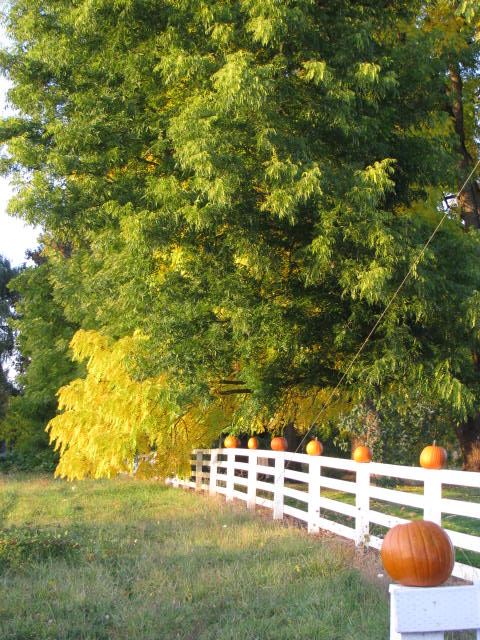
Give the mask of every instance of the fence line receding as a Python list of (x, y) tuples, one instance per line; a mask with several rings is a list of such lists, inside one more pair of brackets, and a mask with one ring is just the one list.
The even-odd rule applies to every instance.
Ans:
[[(309, 531), (314, 533), (325, 530), (355, 541), (355, 545), (364, 545), (380, 549), (384, 535), (389, 528), (416, 518), (423, 518), (437, 523), (447, 531), (457, 551), (457, 559), (452, 575), (470, 581), (480, 581), (480, 568), (472, 566), (469, 554), (476, 554), (480, 563), (480, 537), (455, 529), (468, 529), (470, 519), (480, 520), (480, 473), (449, 470), (435, 470), (379, 463), (358, 463), (352, 460), (277, 451), (240, 449), (213, 449), (193, 451), (191, 477), (187, 480), (171, 479), (172, 484), (186, 486), (199, 490), (208, 490), (211, 495), (224, 494), (227, 500), (241, 499), (252, 509), (257, 505), (271, 509), (276, 520), (288, 515), (306, 523)], [(464, 499), (466, 490), (470, 494)]]

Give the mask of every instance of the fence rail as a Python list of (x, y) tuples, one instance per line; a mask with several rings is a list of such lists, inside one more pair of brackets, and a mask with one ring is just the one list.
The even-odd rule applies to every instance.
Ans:
[[(191, 477), (186, 480), (172, 479), (171, 484), (188, 486), (200, 490), (208, 490), (211, 495), (224, 494), (227, 500), (241, 499), (252, 509), (257, 505), (272, 509), (274, 519), (282, 519), (285, 514), (307, 523), (308, 531), (314, 533), (322, 529), (353, 540), (356, 545), (364, 545), (380, 549), (386, 529), (414, 518), (422, 517), (443, 526), (457, 549), (480, 554), (480, 537), (454, 530), (456, 517), (480, 520), (480, 492), (470, 500), (461, 499), (466, 488), (480, 489), (480, 473), (446, 470), (436, 470), (377, 463), (362, 464), (351, 460), (286, 452), (240, 449), (213, 449), (193, 451)], [(471, 581), (480, 580), (480, 569), (467, 563), (455, 562), (453, 576)], [(445, 492), (459, 494), (460, 498), (443, 497)], [(403, 483), (402, 489), (393, 488), (399, 481)]]

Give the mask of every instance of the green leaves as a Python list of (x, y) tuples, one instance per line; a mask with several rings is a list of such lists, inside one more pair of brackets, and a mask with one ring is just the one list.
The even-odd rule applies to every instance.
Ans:
[[(5, 123), (0, 137), (8, 146), (2, 170), (18, 176), (22, 186), (10, 208), (15, 214), (44, 225), (48, 235), (45, 269), (37, 272), (43, 289), (47, 282), (58, 316), (47, 329), (56, 335), (49, 342), (63, 349), (76, 328), (95, 338), (85, 351), (88, 373), (69, 387), (71, 370), (54, 378), (64, 387), (65, 415), (54, 418), (55, 440), (62, 443), (63, 474), (115, 474), (136, 452), (155, 449), (162, 471), (184, 465), (187, 450), (200, 440), (208, 445), (228, 425), (277, 429), (286, 420), (308, 422), (317, 396), (336, 385), (438, 222), (438, 203), (456, 172), (453, 134), (446, 111), (445, 80), (450, 59), (429, 14), (430, 4), (402, 2), (380, 7), (372, 3), (318, 3), (311, 0), (273, 1), (135, 0), (43, 3), (15, 0), (9, 13), (13, 50), (2, 59), (14, 84), (11, 96), (21, 115)], [(479, 392), (467, 350), (477, 344), (478, 237), (464, 235), (461, 225), (452, 219), (431, 247), (348, 375), (348, 396), (356, 399), (418, 384), (460, 415)], [(249, 393), (223, 394), (220, 380), (243, 381)], [(96, 429), (91, 408), (101, 406), (101, 428)], [(35, 333), (34, 323), (24, 322), (26, 344)], [(33, 284), (23, 290), (27, 299), (36, 299)], [(106, 433), (117, 442), (110, 458)], [(452, 380), (441, 373), (449, 361)], [(173, 453), (174, 433), (181, 453)], [(39, 305), (41, 318), (49, 311)]]

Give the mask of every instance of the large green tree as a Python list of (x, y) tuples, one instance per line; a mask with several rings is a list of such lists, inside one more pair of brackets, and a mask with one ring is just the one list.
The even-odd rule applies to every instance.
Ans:
[(63, 309), (53, 298), (49, 264), (39, 251), (30, 253), (31, 265), (23, 268), (9, 283), (10, 294), (15, 300), (15, 314), (10, 320), (11, 331), (15, 330), (16, 340), (15, 348), (20, 356), (16, 358), (16, 395), (11, 398), (5, 415), (0, 423), (0, 436), (31, 466), (42, 464), (52, 465), (56, 457), (50, 449), (45, 427), (48, 421), (55, 416), (57, 409), (56, 393), (59, 387), (83, 372), (71, 359), (68, 349), (68, 345), (76, 328), (65, 320)]
[(18, 269), (12, 268), (8, 259), (0, 255), (0, 421), (4, 418), (10, 397), (15, 393), (15, 389), (8, 377), (8, 367), (12, 365), (12, 360), (14, 352), (14, 338), (13, 331), (9, 323), (13, 315), (13, 307), (15, 299), (14, 294), (10, 291), (8, 286), (13, 277), (18, 273)]
[[(442, 192), (458, 180), (458, 132), (452, 124), (451, 60), (439, 46), (443, 21), (433, 22), (430, 2), (334, 2), (254, 0), (87, 0), (12, 0), (6, 19), (13, 46), (2, 54), (1, 65), (13, 82), (10, 98), (20, 114), (3, 122), (1, 139), (9, 144), (3, 172), (16, 174), (21, 188), (10, 206), (12, 213), (44, 226), (52, 237), (47, 251), (54, 296), (69, 323), (120, 340), (140, 329), (143, 337), (124, 360), (130, 377), (139, 382), (168, 376), (169, 410), (157, 428), (174, 437), (182, 416), (191, 415), (192, 405), (206, 411), (233, 402), (225, 411), (235, 429), (260, 428), (279, 429), (291, 419), (304, 428), (318, 416), (323, 399), (348, 370), (337, 406), (376, 401), (389, 392), (401, 397), (414, 387), (462, 425), (479, 410), (480, 385), (472, 354), (478, 350), (478, 236), (450, 215), (354, 365), (349, 364), (439, 220)], [(464, 2), (459, 15), (472, 8)]]

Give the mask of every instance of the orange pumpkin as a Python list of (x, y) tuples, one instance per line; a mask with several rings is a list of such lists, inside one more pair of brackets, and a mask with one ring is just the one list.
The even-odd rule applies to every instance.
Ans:
[(373, 458), (373, 454), (372, 450), (369, 446), (365, 445), (359, 445), (354, 451), (352, 456), (355, 461), (359, 463), (367, 463), (371, 462)]
[(323, 451), (323, 446), (321, 442), (316, 438), (312, 440), (307, 444), (306, 449), (306, 453), (309, 455), (314, 456), (318, 456), (322, 455)]
[(258, 438), (254, 437), (250, 437), (247, 444), (248, 448), (254, 450), (259, 448), (259, 442)]
[(288, 444), (286, 438), (279, 436), (275, 436), (271, 441), (271, 449), (275, 451), (286, 451), (288, 446)]
[(240, 438), (239, 438), (235, 436), (227, 436), (224, 441), (224, 447), (227, 448), (240, 448), (241, 444)]
[(447, 580), (453, 569), (455, 558), (454, 548), (448, 535), (440, 526), (432, 522), (420, 520), (398, 525), (389, 530), (384, 538), (381, 550), (381, 556), (384, 567), (388, 574), (396, 581), (403, 585), (408, 586), (435, 587), (442, 584)]
[(446, 450), (442, 447), (436, 446), (436, 442), (434, 439), (433, 445), (428, 446), (423, 449), (420, 455), (420, 464), (423, 468), (432, 469), (441, 469), (445, 464), (447, 459), (447, 455)]

